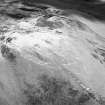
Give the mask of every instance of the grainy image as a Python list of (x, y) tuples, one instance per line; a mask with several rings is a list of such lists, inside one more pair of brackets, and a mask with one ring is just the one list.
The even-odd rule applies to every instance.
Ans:
[(105, 105), (105, 0), (0, 0), (0, 105)]

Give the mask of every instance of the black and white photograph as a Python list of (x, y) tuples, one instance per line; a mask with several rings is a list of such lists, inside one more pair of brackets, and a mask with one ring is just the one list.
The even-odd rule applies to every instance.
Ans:
[(105, 0), (0, 0), (0, 105), (105, 105)]

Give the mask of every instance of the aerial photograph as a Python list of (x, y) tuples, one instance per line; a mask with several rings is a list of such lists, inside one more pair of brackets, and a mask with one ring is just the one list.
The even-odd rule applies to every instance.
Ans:
[(0, 0), (0, 105), (105, 105), (105, 0)]

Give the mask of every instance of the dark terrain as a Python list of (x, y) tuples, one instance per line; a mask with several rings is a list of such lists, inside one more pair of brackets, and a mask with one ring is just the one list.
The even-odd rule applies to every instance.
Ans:
[(56, 7), (62, 9), (68, 9), (72, 10), (71, 9), (78, 12), (81, 12), (82, 15), (86, 17), (88, 17), (88, 19), (92, 19), (93, 20), (95, 18), (101, 21), (105, 21), (105, 14), (104, 16), (105, 12), (105, 3), (97, 2), (97, 0), (21, 0), (24, 4), (33, 6), (37, 4), (35, 3), (41, 3), (55, 6)]

